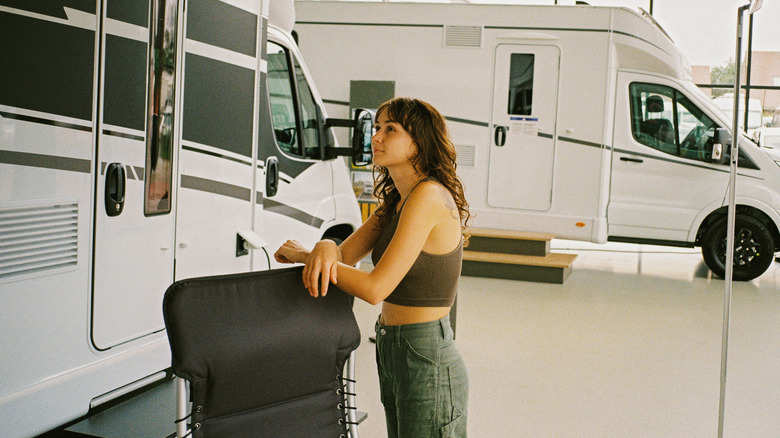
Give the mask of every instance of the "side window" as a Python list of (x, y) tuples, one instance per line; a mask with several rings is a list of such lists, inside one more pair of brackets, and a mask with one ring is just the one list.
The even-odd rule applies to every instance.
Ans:
[(313, 94), (307, 82), (302, 69), (296, 58), (294, 62), (295, 67), (297, 87), (300, 98), (300, 104), (302, 123), (302, 137), (306, 154), (306, 157), (319, 158), (319, 137), (318, 130), (319, 122), (318, 120), (319, 116)]
[(672, 155), (703, 161), (707, 161), (712, 149), (712, 140), (716, 126), (714, 122), (680, 92), (671, 88), (654, 84), (632, 83), (630, 87), (632, 130), (633, 137), (640, 143)]
[(268, 68), (268, 83), (273, 126), (277, 143), (282, 151), (291, 155), (307, 158), (318, 158), (320, 154), (318, 130), (319, 125), (317, 108), (313, 95), (304, 75), (301, 67), (297, 60), (290, 61), (294, 58), (284, 47), (272, 42), (268, 42), (267, 52)]
[(534, 54), (523, 54), (513, 53), (510, 59), (509, 94), (508, 99), (508, 114), (515, 115), (532, 115), (534, 67)]
[(144, 215), (162, 214), (171, 212), (170, 192), (172, 177), (173, 124), (175, 71), (177, 23), (177, 0), (155, 0), (151, 9), (149, 77), (148, 91), (145, 175), (145, 192)]
[(269, 95), (273, 126), (277, 143), (284, 152), (294, 155), (302, 155), (298, 136), (297, 119), (290, 69), (287, 52), (283, 47), (269, 41), (267, 49)]

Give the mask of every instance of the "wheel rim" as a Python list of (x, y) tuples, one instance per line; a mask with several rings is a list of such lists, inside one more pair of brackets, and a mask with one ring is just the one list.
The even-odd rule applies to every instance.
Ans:
[[(749, 266), (752, 262), (758, 258), (761, 253), (761, 245), (754, 237), (752, 230), (745, 228), (741, 228), (735, 232), (734, 255), (734, 266), (745, 267)], [(717, 257), (722, 264), (726, 267), (726, 253), (727, 239), (725, 235), (718, 243), (717, 248)]]

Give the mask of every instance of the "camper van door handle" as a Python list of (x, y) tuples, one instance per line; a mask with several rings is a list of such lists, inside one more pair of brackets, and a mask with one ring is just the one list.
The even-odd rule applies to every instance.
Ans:
[(630, 157), (620, 157), (620, 160), (623, 161), (639, 163), (643, 163), (643, 160), (641, 159)]
[(106, 169), (105, 194), (105, 206), (106, 212), (109, 217), (117, 216), (122, 213), (125, 199), (126, 184), (125, 167), (120, 163), (110, 163)]
[(278, 161), (276, 157), (268, 157), (265, 164), (266, 179), (265, 196), (268, 197), (272, 197), (276, 195), (278, 189), (279, 181), (279, 168)]
[(494, 134), (494, 141), (495, 145), (501, 147), (505, 145), (506, 139), (507, 127), (499, 125), (495, 127)]

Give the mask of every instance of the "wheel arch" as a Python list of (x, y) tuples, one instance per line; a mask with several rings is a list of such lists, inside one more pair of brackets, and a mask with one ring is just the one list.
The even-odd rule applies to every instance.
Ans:
[[(775, 220), (761, 208), (752, 205), (738, 204), (736, 207), (737, 214), (747, 215), (757, 219), (766, 225), (772, 235), (773, 240), (775, 244), (775, 251), (780, 250), (780, 231)], [(701, 246), (701, 239), (709, 227), (721, 220), (725, 220), (727, 216), (728, 206), (722, 206), (709, 213), (701, 222), (696, 233), (695, 242), (696, 246)]]
[(323, 234), (322, 237), (323, 239), (330, 238), (334, 238), (339, 239), (343, 241), (352, 234), (355, 230), (352, 225), (344, 223), (330, 226)]

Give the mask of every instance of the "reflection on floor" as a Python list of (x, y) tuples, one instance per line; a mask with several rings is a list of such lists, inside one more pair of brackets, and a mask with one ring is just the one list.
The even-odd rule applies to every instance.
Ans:
[[(461, 277), (457, 319), (457, 342), (470, 369), (469, 435), (473, 437), (706, 437), (717, 436), (725, 281), (711, 276), (698, 250), (611, 243), (602, 245), (553, 240), (554, 251), (578, 253), (570, 278), (562, 285)], [(728, 351), (725, 428), (726, 437), (778, 437), (780, 432), (780, 263), (774, 263), (766, 273), (751, 282), (733, 283)], [(380, 308), (356, 301), (355, 310), (364, 339), (358, 350), (358, 407), (369, 414), (360, 431), (362, 437), (385, 437), (384, 415), (379, 401), (373, 345), (368, 340)]]

